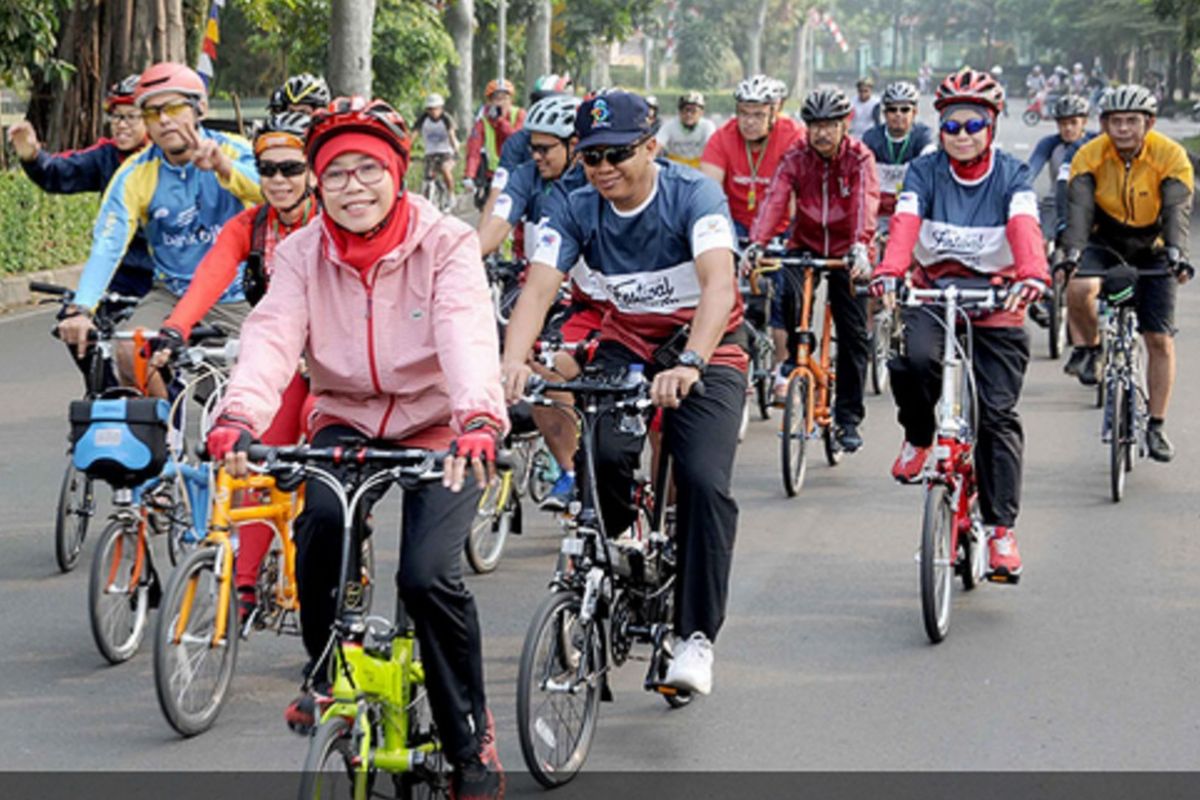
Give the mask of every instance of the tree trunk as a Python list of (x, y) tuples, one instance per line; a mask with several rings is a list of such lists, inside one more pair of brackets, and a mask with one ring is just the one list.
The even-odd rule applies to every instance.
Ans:
[(186, 63), (187, 58), (186, 45), (186, 38), (182, 0), (165, 0), (165, 18), (164, 23), (166, 60), (175, 62)]
[(793, 33), (790, 57), (790, 82), (793, 97), (804, 97), (808, 80), (809, 52), (809, 23), (806, 15), (801, 23), (797, 25)]
[(453, 0), (445, 6), (444, 21), (447, 31), (453, 40), (459, 57), (459, 64), (448, 64), (448, 82), (450, 89), (449, 107), (459, 126), (459, 135), (465, 138), (472, 122), (473, 101), (472, 97), (473, 75), (472, 64), (474, 21), (474, 0)]
[(1166, 79), (1165, 100), (1169, 103), (1173, 103), (1178, 82), (1178, 71), (1180, 59), (1179, 47), (1173, 44), (1169, 49), (1166, 73)]
[(763, 52), (762, 44), (769, 4), (769, 0), (759, 0), (758, 6), (746, 31), (747, 55), (743, 62), (744, 78), (763, 73)]
[(551, 0), (534, 0), (526, 28), (525, 83), (527, 87), (531, 87), (538, 77), (551, 72), (551, 48), (550, 44), (552, 12)]
[(331, 37), (328, 72), (331, 89), (335, 96), (355, 94), (370, 97), (372, 80), (371, 62), (373, 21), (375, 10), (375, 0), (332, 0), (331, 6), (330, 29)]
[(609, 54), (610, 44), (604, 41), (600, 41), (593, 44), (592, 61), (590, 75), (590, 88), (595, 89), (610, 86), (611, 82), (609, 63)]

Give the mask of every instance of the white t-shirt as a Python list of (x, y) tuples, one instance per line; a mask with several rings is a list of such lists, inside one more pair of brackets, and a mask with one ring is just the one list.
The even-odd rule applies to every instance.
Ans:
[(849, 133), (856, 138), (861, 139), (866, 132), (880, 121), (875, 118), (876, 110), (880, 103), (879, 99), (872, 95), (866, 101), (860, 100), (856, 94), (851, 100), (852, 110)]
[(681, 123), (678, 117), (672, 117), (662, 125), (656, 137), (666, 157), (693, 167), (698, 167), (702, 154), (709, 139), (716, 130), (715, 122), (703, 117), (690, 131)]

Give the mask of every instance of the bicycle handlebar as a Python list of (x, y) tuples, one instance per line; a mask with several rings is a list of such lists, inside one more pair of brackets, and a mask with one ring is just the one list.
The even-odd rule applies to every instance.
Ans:
[[(371, 447), (364, 445), (350, 445), (319, 448), (307, 445), (279, 446), (251, 444), (246, 453), (251, 461), (266, 463), (268, 467), (283, 464), (311, 465), (315, 462), (336, 466), (350, 464), (362, 466), (372, 465), (388, 468), (398, 468), (406, 474), (435, 476), (440, 473), (440, 465), (451, 452), (409, 448), (394, 449)], [(512, 467), (512, 457), (508, 451), (499, 451), (496, 457), (496, 465), (500, 468)]]

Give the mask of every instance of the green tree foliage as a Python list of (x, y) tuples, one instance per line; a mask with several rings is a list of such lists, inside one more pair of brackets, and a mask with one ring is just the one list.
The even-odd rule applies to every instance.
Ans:
[(723, 64), (728, 53), (729, 42), (721, 26), (712, 24), (711, 20), (700, 13), (683, 13), (677, 23), (677, 59), (679, 66), (680, 82), (683, 87), (705, 89), (723, 85), (726, 81)]
[(26, 82), (37, 74), (65, 79), (74, 71), (70, 64), (56, 57), (59, 12), (69, 4), (64, 0), (3, 0), (0, 4), (0, 83)]

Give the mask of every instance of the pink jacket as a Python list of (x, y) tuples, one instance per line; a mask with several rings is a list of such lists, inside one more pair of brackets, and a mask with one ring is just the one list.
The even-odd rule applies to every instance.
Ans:
[(410, 196), (411, 218), (407, 240), (364, 274), (336, 259), (326, 238), (320, 216), (277, 246), (270, 290), (242, 324), (241, 352), (220, 410), (246, 418), (258, 434), (269, 427), (302, 353), (306, 354), (315, 404), (313, 430), (337, 422), (348, 424), (369, 436), (432, 448), (443, 448), (471, 417), (484, 413), (506, 424), (507, 418), (500, 380), (498, 340), (477, 235), (466, 223), (440, 213), (422, 197)]

